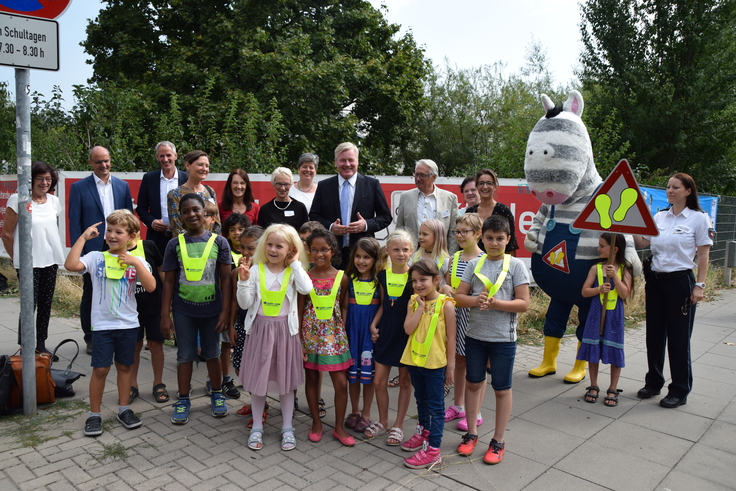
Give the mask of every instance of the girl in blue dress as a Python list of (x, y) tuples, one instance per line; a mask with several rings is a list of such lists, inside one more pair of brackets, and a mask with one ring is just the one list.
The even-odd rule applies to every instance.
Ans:
[[(582, 290), (583, 297), (599, 297), (592, 302), (577, 359), (589, 362), (589, 366), (591, 385), (586, 388), (584, 400), (590, 404), (597, 401), (600, 390), (598, 383), (599, 362), (611, 365), (611, 381), (603, 403), (609, 407), (617, 407), (619, 390), (617, 386), (621, 371), (624, 366), (624, 302), (633, 289), (633, 277), (632, 266), (625, 258), (626, 241), (623, 234), (602, 233), (599, 239), (598, 252), (603, 261), (591, 268)], [(601, 313), (605, 297), (606, 314), (603, 329), (601, 329)], [(613, 262), (608, 261), (612, 241), (615, 236)]]
[[(380, 289), (376, 280), (378, 271), (383, 268), (379, 260), (380, 243), (373, 238), (362, 238), (354, 245), (346, 270), (349, 279), (348, 292), (348, 305), (346, 329), (353, 364), (348, 370), (349, 393), (352, 411), (346, 420), (345, 426), (361, 434), (372, 424), (370, 417), (370, 409), (373, 401), (375, 368), (373, 357), (373, 342), (371, 332), (371, 326), (379, 321), (381, 308)], [(359, 409), (361, 384), (363, 388), (363, 408)]]

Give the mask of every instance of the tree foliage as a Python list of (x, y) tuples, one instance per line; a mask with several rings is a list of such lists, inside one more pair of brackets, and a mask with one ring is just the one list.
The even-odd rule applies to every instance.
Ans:
[(734, 36), (736, 25), (736, 0), (589, 0), (581, 6), (583, 19), (581, 30), (584, 48), (581, 58), (583, 66), (581, 77), (585, 93), (594, 93), (595, 106), (590, 115), (593, 126), (600, 127), (607, 123), (620, 126), (624, 141), (630, 142), (633, 163), (648, 173), (665, 174), (680, 171), (691, 173), (702, 187), (712, 192), (732, 192), (736, 190), (736, 174), (733, 160), (736, 137), (735, 103), (736, 87), (736, 47)]
[[(367, 151), (367, 155), (388, 156), (407, 145), (412, 134), (410, 124), (422, 107), (424, 78), (429, 68), (410, 34), (398, 36), (399, 26), (388, 23), (380, 10), (363, 0), (145, 0), (105, 0), (106, 5), (87, 28), (86, 52), (91, 55), (94, 74), (92, 81), (98, 84), (114, 83), (122, 90), (139, 89), (152, 112), (170, 110), (173, 95), (179, 112), (183, 114), (178, 141), (191, 141), (192, 125), (211, 124), (211, 133), (200, 146), (219, 150), (212, 136), (226, 138), (238, 124), (232, 120), (228, 128), (222, 115), (229, 114), (235, 118), (242, 107), (280, 114), (271, 130), (283, 126), (285, 135), (272, 145), (287, 148), (285, 157), (292, 161), (307, 149), (328, 157), (338, 142), (349, 140), (359, 142)], [(197, 94), (205, 93), (209, 101), (225, 109), (217, 115), (199, 108)], [(249, 163), (249, 153), (234, 153)]]

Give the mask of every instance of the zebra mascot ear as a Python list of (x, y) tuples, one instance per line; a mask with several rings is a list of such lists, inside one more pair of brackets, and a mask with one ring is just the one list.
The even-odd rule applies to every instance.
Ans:
[(540, 98), (545, 112), (549, 111), (555, 107), (553, 102), (552, 101), (546, 94), (542, 94)]
[(563, 105), (563, 111), (571, 112), (581, 118), (583, 111), (584, 107), (584, 103), (582, 95), (576, 90), (572, 90), (569, 94), (567, 101)]

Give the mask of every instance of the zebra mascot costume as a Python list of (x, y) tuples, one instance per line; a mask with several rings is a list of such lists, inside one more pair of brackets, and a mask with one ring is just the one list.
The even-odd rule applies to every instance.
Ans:
[[(598, 262), (599, 255), (597, 251), (599, 232), (575, 229), (571, 225), (591, 198), (602, 180), (595, 166), (590, 138), (581, 118), (584, 102), (580, 92), (573, 90), (564, 104), (556, 107), (547, 95), (540, 96), (546, 114), (537, 123), (529, 136), (525, 158), (525, 175), (532, 194), (542, 203), (525, 238), (524, 246), (532, 255), (531, 269), (536, 282), (551, 298), (544, 325), (545, 344), (543, 362), (528, 372), (532, 378), (556, 373), (560, 344), (573, 306), (577, 304), (579, 323), (576, 336), (581, 339), (592, 298), (584, 298), (580, 292), (591, 267)], [(587, 362), (576, 360), (573, 369), (564, 378), (565, 383), (577, 383), (585, 378)], [(626, 258), (635, 266), (635, 273), (641, 269), (632, 238), (627, 236)]]

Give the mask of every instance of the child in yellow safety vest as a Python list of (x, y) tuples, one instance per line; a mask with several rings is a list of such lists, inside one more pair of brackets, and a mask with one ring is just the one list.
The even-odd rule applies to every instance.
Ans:
[(182, 425), (188, 422), (190, 407), (190, 390), (193, 362), (197, 357), (197, 337), (201, 342), (201, 355), (206, 361), (208, 375), (211, 380), (211, 395), (212, 415), (219, 418), (227, 415), (228, 409), (222, 390), (222, 374), (220, 362), (220, 333), (227, 331), (229, 318), (229, 306), (232, 292), (230, 275), (232, 260), (229, 246), (226, 239), (205, 229), (205, 207), (203, 198), (194, 192), (183, 196), (179, 203), (179, 213), (187, 231), (169, 242), (165, 251), (162, 269), (165, 275), (162, 300), (161, 329), (166, 337), (175, 324), (177, 341), (177, 373), (179, 396), (171, 419), (172, 423)]
[[(294, 392), (304, 381), (302, 348), (299, 336), (299, 324), (297, 298), (298, 294), (307, 295), (312, 289), (312, 282), (306, 272), (306, 256), (299, 236), (294, 228), (285, 224), (275, 224), (268, 227), (259, 241), (252, 260), (246, 259), (238, 268), (237, 300), (240, 308), (248, 310), (244, 322), (246, 337), (241, 364), (240, 379), (245, 390), (251, 392), (251, 406), (253, 415), (260, 415), (264, 409), (269, 388), (278, 392), (282, 414), (281, 447), (285, 452), (297, 447), (292, 420), (294, 409)], [(261, 418), (255, 417), (248, 441), (248, 448), (259, 451), (263, 446), (263, 423)]]
[(415, 434), (400, 446), (404, 451), (420, 451), (404, 460), (405, 466), (416, 469), (430, 467), (441, 462), (440, 447), (444, 430), (444, 385), (453, 383), (455, 357), (456, 331), (454, 300), (449, 296), (440, 294), (438, 290), (441, 275), (436, 263), (421, 258), (411, 266), (409, 272), (414, 292), (409, 304), (404, 325), (406, 333), (410, 336), (400, 362), (407, 365), (414, 389), (418, 415), (418, 423)]
[[(312, 424), (308, 436), (310, 441), (317, 442), (322, 439), (322, 423), (320, 417), (319, 393), (321, 384), (320, 372), (328, 372), (332, 380), (334, 391), (335, 422), (342, 422), (345, 415), (348, 394), (346, 371), (352, 363), (344, 321), (347, 308), (347, 299), (348, 279), (344, 272), (335, 268), (332, 264), (339, 263), (339, 248), (337, 239), (333, 233), (321, 228), (313, 230), (306, 240), (311, 260), (315, 265), (308, 271), (314, 287), (308, 295), (299, 295), (299, 309), (301, 321), (300, 330), (304, 352), (305, 384), (305, 392), (312, 416)], [(354, 445), (355, 441), (340, 424), (336, 424), (332, 435), (344, 444)]]

